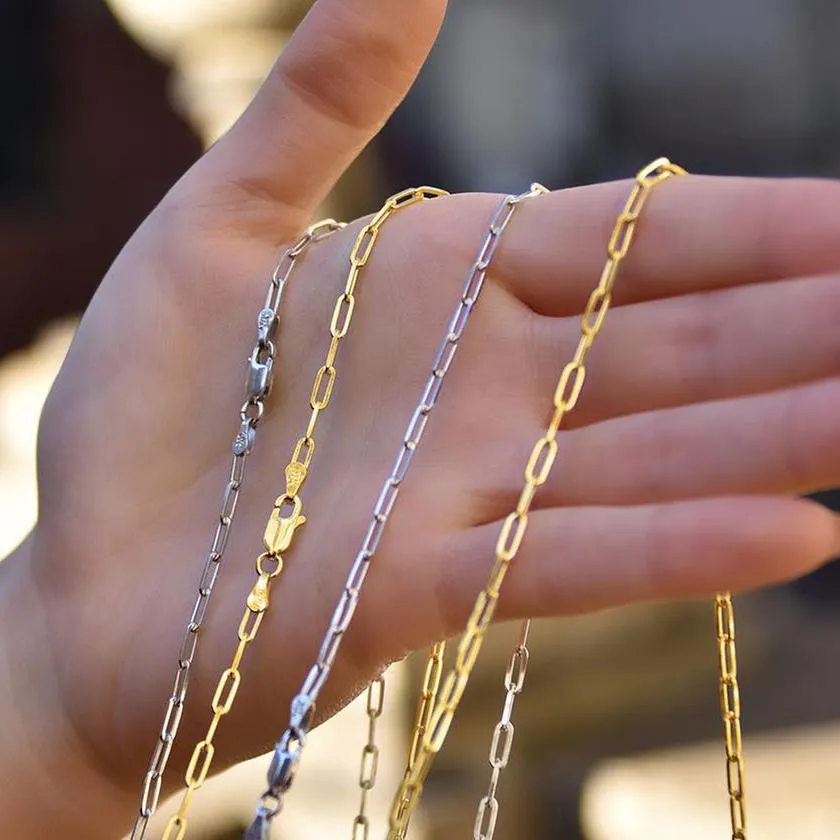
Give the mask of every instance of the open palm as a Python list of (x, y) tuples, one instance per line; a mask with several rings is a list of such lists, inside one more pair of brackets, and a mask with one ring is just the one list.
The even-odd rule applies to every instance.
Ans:
[[(56, 722), (48, 734), (30, 732), (29, 743), (72, 753), (58, 775), (94, 808), (62, 814), (65, 837), (105, 838), (127, 830), (227, 474), (247, 355), (271, 268), (341, 172), (380, 126), (415, 77), (440, 23), (445, 0), (320, 0), (245, 115), (178, 183), (125, 247), (90, 306), (46, 408), (40, 438), (41, 519), (20, 557), (2, 566), (5, 617), (29, 632), (9, 635), (44, 697), (32, 706), (21, 691), (22, 727), (48, 710)], [(613, 310), (591, 356), (585, 392), (560, 439), (557, 465), (536, 499), (530, 530), (500, 603), (500, 617), (569, 613), (649, 598), (705, 595), (722, 588), (740, 589), (800, 574), (829, 558), (839, 547), (835, 515), (794, 496), (840, 483), (840, 462), (831, 441), (840, 410), (840, 237), (840, 187), (830, 184), (689, 177), (666, 183), (651, 199), (617, 288)], [(521, 206), (507, 231), (434, 418), (381, 545), (362, 602), (324, 696), (326, 710), (338, 708), (384, 664), (461, 627), (489, 569), (499, 524), (515, 503), (530, 448), (544, 426), (557, 375), (575, 346), (580, 312), (598, 276), (611, 226), (629, 188), (625, 183), (548, 194)], [(219, 736), (219, 767), (262, 749), (285, 723), (287, 704), (313, 658), (460, 289), (499, 197), (467, 194), (416, 205), (389, 220), (360, 283), (353, 325), (336, 361), (337, 379), (303, 496), (307, 518), (272, 594), (272, 608), (250, 657), (235, 713)], [(343, 283), (358, 222), (309, 250), (291, 280), (282, 305), (275, 378), (191, 683), (191, 698), (176, 753), (182, 759), (206, 723), (206, 701), (231, 652), (267, 514), (284, 485), (282, 469), (306, 426), (310, 387), (327, 347), (333, 302)], [(35, 816), (28, 837), (51, 836)], [(20, 809), (0, 807), (0, 826)], [(57, 783), (48, 769), (44, 790)]]

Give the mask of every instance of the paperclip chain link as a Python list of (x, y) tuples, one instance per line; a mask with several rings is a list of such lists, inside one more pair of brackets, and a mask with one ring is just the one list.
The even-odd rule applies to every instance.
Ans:
[(144, 780), (139, 809), (129, 840), (143, 840), (150, 819), (157, 809), (165, 770), (177, 735), (187, 696), (190, 672), (198, 647), (200, 630), (205, 616), (227, 544), (245, 473), (246, 461), (254, 446), (256, 430), (264, 412), (264, 401), (270, 394), (276, 351), (275, 343), (279, 320), (278, 314), (283, 292), (298, 259), (312, 243), (320, 241), (344, 226), (329, 219), (311, 226), (285, 253), (274, 270), (264, 305), (257, 316), (257, 341), (249, 358), (245, 401), (240, 410), (240, 426), (232, 445), (232, 462), (227, 484), (224, 491), (218, 520), (198, 586), (198, 592), (181, 645), (173, 688), (166, 709), (156, 745)]
[(495, 611), (504, 578), (521, 545), (527, 529), (529, 511), (537, 489), (547, 480), (557, 454), (557, 434), (565, 415), (575, 407), (584, 383), (586, 357), (605, 319), (620, 264), (629, 251), (641, 211), (652, 189), (658, 184), (674, 175), (683, 174), (684, 170), (662, 157), (638, 172), (630, 195), (616, 223), (608, 243), (608, 257), (598, 284), (588, 300), (581, 321), (581, 336), (573, 358), (562, 370), (554, 395), (554, 411), (545, 433), (535, 444), (525, 469), (525, 483), (515, 510), (505, 520), (496, 544), (495, 560), (487, 584), (478, 597), (458, 646), (455, 664), (444, 679), (435, 709), (414, 766), (404, 779), (394, 799), (390, 819), (388, 840), (403, 840), (412, 813), (422, 795), (423, 785), (434, 760), (444, 743)]
[[(528, 193), (505, 197), (492, 219), (484, 243), (469, 273), (460, 298), (435, 357), (431, 372), (409, 424), (389, 475), (381, 488), (365, 538), (352, 566), (315, 663), (310, 670), (298, 694), (292, 701), (288, 727), (276, 745), (272, 767), (269, 771), (269, 786), (259, 803), (255, 818), (245, 835), (245, 840), (268, 840), (271, 821), (282, 807), (284, 795), (291, 786), (320, 691), (328, 677), (344, 636), (355, 612), (365, 579), (403, 482), (426, 429), (429, 417), (440, 396), (444, 380), (454, 358), (464, 331), (484, 284), (486, 275), (502, 235), (519, 204), (527, 198), (546, 192), (545, 187), (535, 184)], [(368, 742), (363, 751), (360, 779), (361, 794), (359, 811), (353, 821), (353, 840), (369, 840), (369, 819), (366, 813), (368, 791), (374, 786), (376, 773), (369, 770), (374, 755), (379, 759), (371, 727)], [(383, 676), (369, 687), (367, 705), (369, 719), (372, 709), (381, 708), (385, 685)], [(274, 772), (277, 762), (282, 762), (283, 774)]]

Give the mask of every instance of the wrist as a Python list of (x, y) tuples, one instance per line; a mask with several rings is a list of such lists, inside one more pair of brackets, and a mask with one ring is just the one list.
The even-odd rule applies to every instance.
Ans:
[(125, 791), (117, 789), (96, 766), (74, 729), (65, 709), (55, 667), (60, 652), (48, 628), (44, 603), (33, 580), (31, 559), (36, 539), (32, 534), (17, 551), (0, 563), (0, 837), (25, 837), (31, 840), (61, 836), (67, 840), (107, 838), (111, 840), (125, 832), (130, 808)]

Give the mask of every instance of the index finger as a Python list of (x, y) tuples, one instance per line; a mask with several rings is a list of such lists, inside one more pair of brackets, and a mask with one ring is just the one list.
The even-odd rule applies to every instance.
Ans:
[[(832, 181), (735, 178), (691, 175), (672, 179), (656, 188), (639, 220), (634, 241), (615, 286), (614, 305), (840, 270), (840, 184)], [(627, 181), (557, 191), (524, 208), (495, 260), (497, 278), (534, 311), (555, 317), (581, 312), (604, 264), (608, 239), (632, 185)]]

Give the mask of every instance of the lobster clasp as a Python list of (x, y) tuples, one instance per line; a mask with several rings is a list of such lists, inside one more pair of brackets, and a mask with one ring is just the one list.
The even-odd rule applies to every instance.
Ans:
[(246, 394), (249, 400), (258, 401), (264, 400), (269, 394), (271, 390), (272, 379), (273, 359), (271, 355), (267, 355), (259, 348), (255, 348), (248, 361), (248, 372), (246, 384)]
[[(267, 525), (264, 536), (264, 544), (266, 551), (272, 554), (281, 554), (289, 548), (297, 528), (306, 522), (306, 517), (301, 515), (302, 503), (298, 496), (291, 497), (287, 495), (283, 495), (276, 500), (274, 509)], [(292, 509), (290, 513), (282, 512), (291, 503)]]

